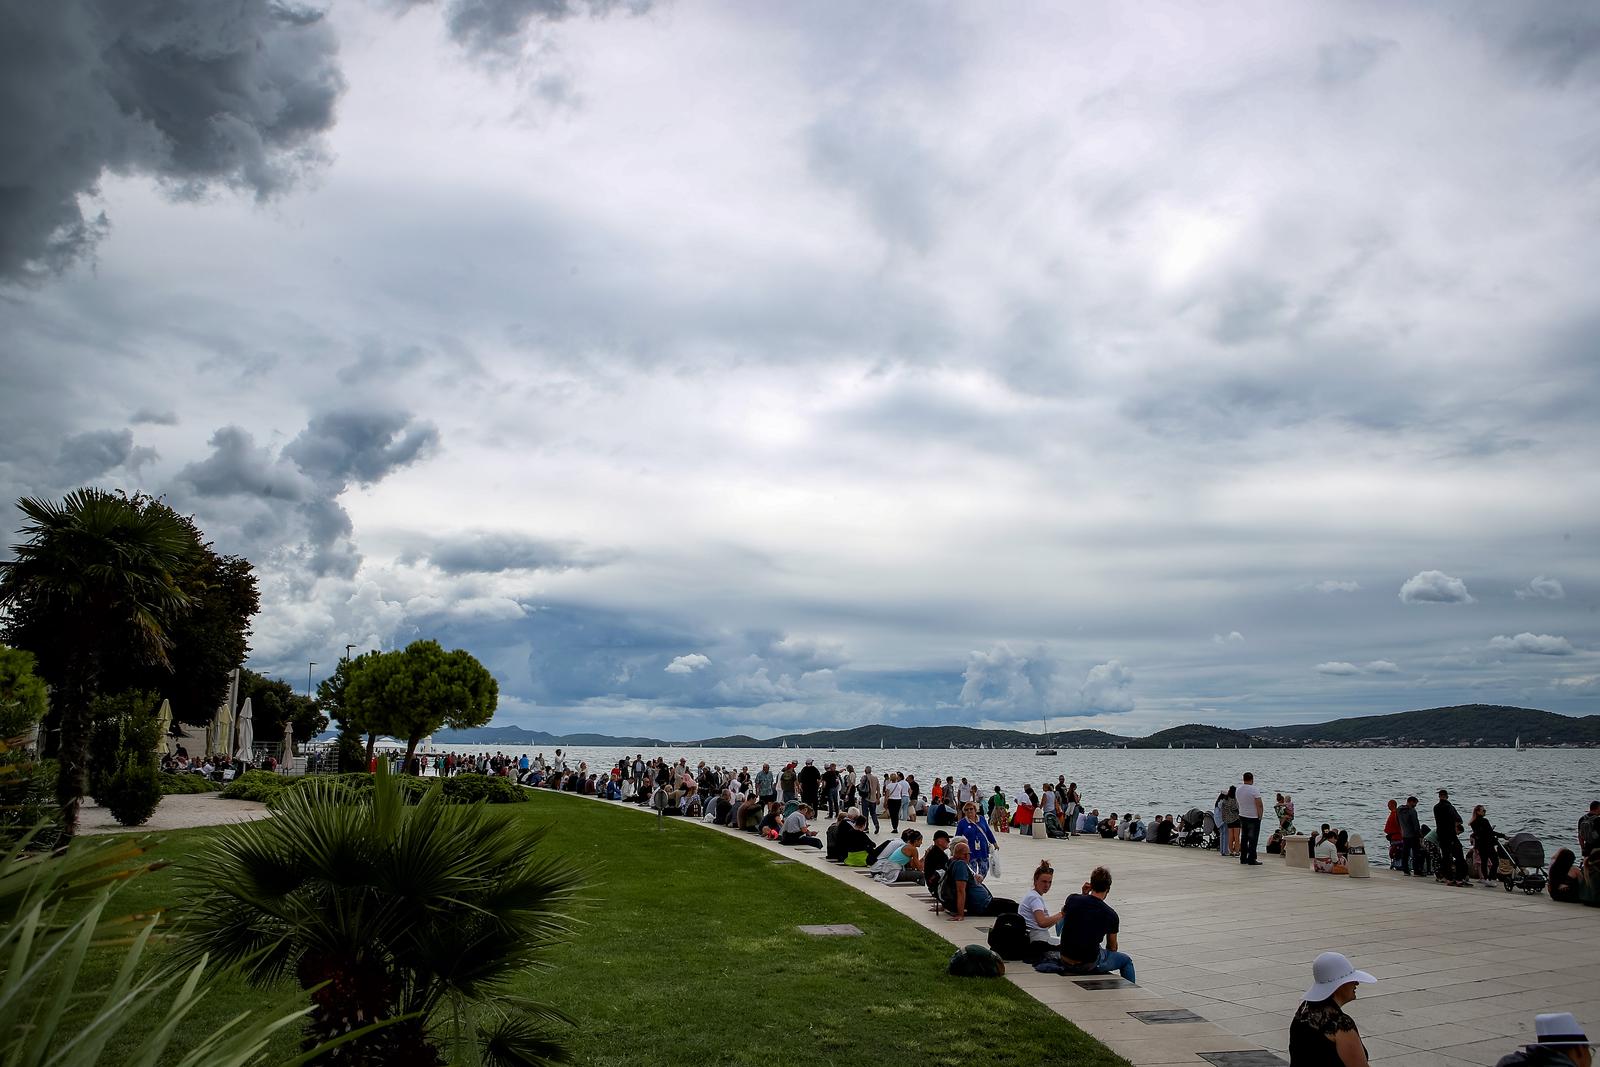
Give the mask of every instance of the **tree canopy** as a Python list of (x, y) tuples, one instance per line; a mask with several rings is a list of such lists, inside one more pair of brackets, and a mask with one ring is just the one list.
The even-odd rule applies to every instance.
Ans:
[(342, 695), (341, 722), (368, 734), (386, 734), (407, 740), (407, 766), (421, 739), (445, 727), (459, 729), (483, 725), (491, 719), (497, 705), (498, 685), (493, 676), (469, 653), (459, 649), (446, 652), (436, 640), (419, 640), (398, 651), (369, 654), (352, 663)]
[(46, 684), (34, 671), (35, 657), (29, 652), (0, 645), (0, 740), (13, 738), (27, 733), (44, 718), (48, 707)]

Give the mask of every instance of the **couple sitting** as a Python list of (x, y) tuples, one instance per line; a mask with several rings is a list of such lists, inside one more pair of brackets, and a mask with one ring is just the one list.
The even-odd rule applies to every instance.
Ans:
[(1106, 902), (1112, 883), (1110, 872), (1104, 866), (1095, 868), (1079, 894), (1070, 895), (1059, 912), (1049, 913), (1045, 898), (1053, 883), (1053, 869), (1048, 862), (1042, 862), (1034, 873), (1033, 887), (1016, 909), (1023, 919), (1030, 941), (1030, 959), (1045, 960), (1054, 952), (1061, 972), (1076, 975), (1120, 973), (1129, 983), (1135, 982), (1135, 969), (1131, 958), (1118, 950), (1119, 916)]

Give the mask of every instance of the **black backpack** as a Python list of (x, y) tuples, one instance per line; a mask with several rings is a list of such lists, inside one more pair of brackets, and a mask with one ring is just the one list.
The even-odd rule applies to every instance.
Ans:
[(1013, 912), (998, 915), (988, 935), (988, 946), (1003, 959), (1013, 961), (1023, 960), (1027, 953), (1029, 940), (1026, 924), (1020, 914)]

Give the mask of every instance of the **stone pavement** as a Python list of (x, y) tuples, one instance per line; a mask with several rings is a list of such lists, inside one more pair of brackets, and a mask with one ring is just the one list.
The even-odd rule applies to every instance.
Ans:
[(85, 835), (129, 832), (146, 833), (244, 822), (268, 817), (270, 813), (265, 804), (252, 801), (223, 799), (218, 792), (196, 794), (176, 794), (164, 796), (150, 820), (141, 826), (125, 827), (115, 821), (108, 811), (86, 798), (80, 813), (80, 833)]
[[(1375, 1067), (1491, 1064), (1531, 1037), (1536, 1012), (1571, 1011), (1594, 1032), (1600, 1026), (1600, 912), (1496, 888), (1452, 888), (1378, 869), (1371, 879), (1353, 879), (1288, 868), (1279, 857), (1262, 854), (1263, 866), (1248, 868), (1209, 851), (1080, 837), (1049, 842), (1014, 834), (1001, 835), (1002, 873), (989, 880), (997, 895), (1020, 899), (1040, 858), (1049, 858), (1056, 871), (1051, 907), (1079, 888), (1095, 865), (1107, 865), (1114, 877), (1110, 902), (1121, 917), (1120, 947), (1135, 959), (1138, 986), (1107, 982), (1109, 989), (1084, 988), (1083, 980), (1039, 973), (1022, 964), (1009, 964), (1007, 978), (1136, 1065), (1224, 1063), (1201, 1055), (1255, 1051), (1240, 1064), (1286, 1063), (1289, 1022), (1310, 982), (1311, 961), (1323, 950), (1341, 951), (1378, 978), (1351, 1007)], [(924, 890), (879, 885), (856, 870), (825, 862), (817, 849), (786, 847), (746, 834), (695, 822), (819, 869), (888, 904), (956, 945), (984, 941), (990, 919), (956, 921), (931, 913)], [(1196, 1022), (1149, 1023), (1130, 1013), (1184, 1008), (1201, 1018)], [(890, 835), (886, 819), (877, 840)]]

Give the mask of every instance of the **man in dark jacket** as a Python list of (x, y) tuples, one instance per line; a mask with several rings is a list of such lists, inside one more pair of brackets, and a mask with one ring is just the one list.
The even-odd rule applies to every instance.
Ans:
[(1409, 795), (1404, 805), (1399, 806), (1396, 813), (1401, 842), (1401, 869), (1406, 876), (1416, 875), (1420, 876), (1424, 873), (1422, 834), (1419, 817), (1417, 813), (1418, 797)]
[(1593, 1067), (1593, 1047), (1571, 1013), (1552, 1013), (1536, 1015), (1536, 1041), (1500, 1059), (1495, 1067), (1535, 1067)]
[(818, 807), (819, 789), (821, 778), (821, 772), (815, 765), (813, 759), (807, 759), (804, 766), (798, 773), (798, 779), (800, 787), (802, 803), (814, 810)]
[(1459, 814), (1449, 801), (1447, 790), (1442, 789), (1438, 791), (1439, 801), (1433, 809), (1438, 842), (1442, 855), (1442, 865), (1441, 876), (1453, 886), (1466, 885), (1466, 861), (1459, 835), (1463, 829)]

